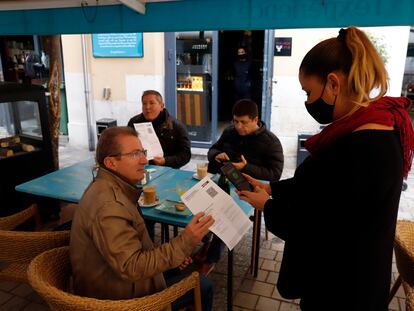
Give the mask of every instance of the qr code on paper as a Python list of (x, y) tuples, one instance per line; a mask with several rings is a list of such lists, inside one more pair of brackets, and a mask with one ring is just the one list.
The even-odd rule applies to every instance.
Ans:
[(217, 194), (218, 192), (212, 187), (210, 187), (206, 190), (207, 194), (209, 194), (211, 198), (214, 198)]

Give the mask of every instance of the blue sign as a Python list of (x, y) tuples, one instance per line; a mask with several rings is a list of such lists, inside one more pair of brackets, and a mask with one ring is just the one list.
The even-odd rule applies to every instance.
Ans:
[(120, 58), (125, 57), (143, 57), (143, 33), (106, 33), (104, 34), (92, 34), (93, 57), (118, 57)]

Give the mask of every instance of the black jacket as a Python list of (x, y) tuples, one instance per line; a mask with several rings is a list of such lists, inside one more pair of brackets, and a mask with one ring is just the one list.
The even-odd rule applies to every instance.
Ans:
[(365, 130), (352, 133), (339, 139), (316, 157), (309, 156), (296, 170), (294, 177), (271, 184), (273, 198), (267, 201), (264, 208), (266, 228), (285, 241), (284, 252), (277, 284), (279, 292), (284, 298), (293, 299), (302, 298), (301, 304), (302, 310), (369, 311), (387, 311), (391, 274), (394, 235), (402, 183), (402, 155), (399, 134), (393, 131)]
[[(162, 147), (164, 153), (165, 165), (174, 168), (179, 168), (189, 162), (191, 157), (191, 144), (187, 134), (187, 131), (184, 125), (176, 119), (169, 115), (168, 111), (165, 108), (153, 122), (152, 120), (152, 124)], [(133, 123), (139, 123), (148, 122), (142, 113), (131, 118), (128, 123), (128, 126), (134, 128)], [(153, 164), (151, 160), (149, 164)]]
[(282, 173), (284, 160), (282, 146), (279, 140), (273, 133), (266, 129), (264, 122), (260, 121), (258, 130), (248, 135), (243, 136), (239, 135), (233, 125), (226, 128), (217, 142), (208, 150), (209, 172), (213, 173), (217, 173), (222, 165), (215, 160), (217, 154), (224, 152), (229, 156), (232, 162), (240, 162), (241, 154), (245, 157), (247, 164), (242, 172), (260, 180), (278, 181)]

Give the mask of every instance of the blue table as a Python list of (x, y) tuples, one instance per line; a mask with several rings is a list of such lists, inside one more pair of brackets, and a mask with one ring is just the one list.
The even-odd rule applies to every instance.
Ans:
[[(193, 178), (193, 171), (171, 169), (163, 174), (159, 178), (153, 179), (147, 184), (156, 187), (158, 196), (161, 202), (162, 200), (181, 201), (176, 190), (176, 185), (178, 182), (185, 185), (187, 189), (188, 189), (195, 185), (199, 180)], [(185, 227), (192, 217), (193, 216), (177, 216), (161, 212), (153, 208), (150, 207), (141, 209), (145, 218), (159, 222), (181, 227)], [(232, 184), (230, 188), (233, 198), (245, 214), (249, 215), (253, 213), (253, 210), (249, 203), (240, 200), (234, 191)], [(216, 175), (213, 179), (218, 178)]]
[[(94, 159), (89, 159), (77, 163), (73, 165), (56, 171), (16, 186), (15, 188), (17, 191), (39, 196), (47, 197), (69, 202), (78, 203), (83, 193), (93, 178), (93, 171), (95, 167), (95, 163)], [(146, 169), (152, 169), (151, 176), (151, 180), (155, 180), (163, 174), (172, 169), (168, 167), (164, 167), (151, 165), (147, 165)]]

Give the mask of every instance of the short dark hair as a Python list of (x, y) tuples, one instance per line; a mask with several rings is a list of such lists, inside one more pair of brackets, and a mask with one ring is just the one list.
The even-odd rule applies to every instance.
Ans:
[(258, 117), (258, 109), (257, 104), (253, 101), (249, 99), (242, 99), (238, 101), (237, 101), (235, 105), (233, 107), (232, 112), (233, 116), (237, 116), (239, 117), (247, 115), (248, 116), (252, 119)]
[(120, 126), (118, 127), (110, 127), (104, 130), (101, 134), (97, 145), (96, 154), (96, 161), (100, 166), (105, 167), (104, 163), (104, 159), (109, 156), (117, 154), (121, 152), (121, 147), (118, 141), (118, 136), (131, 136), (138, 137), (138, 135), (134, 129), (130, 127), (126, 126)]
[(154, 90), (145, 90), (142, 95), (141, 100), (142, 102), (143, 100), (143, 98), (148, 95), (153, 95), (157, 96), (157, 97), (161, 104), (163, 102), (163, 98), (161, 94), (158, 91)]

